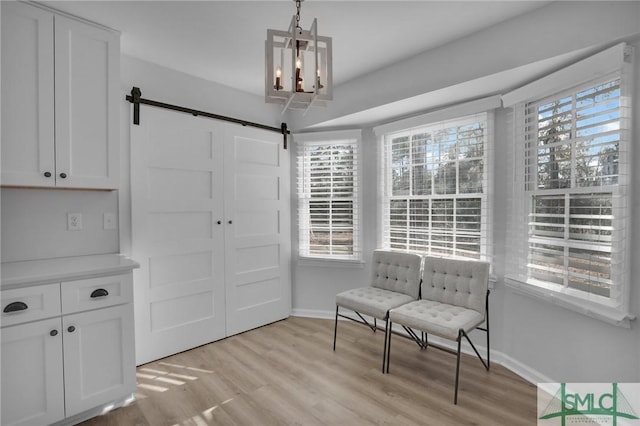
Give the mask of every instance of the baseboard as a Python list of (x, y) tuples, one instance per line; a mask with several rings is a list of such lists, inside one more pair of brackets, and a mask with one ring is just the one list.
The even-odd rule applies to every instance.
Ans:
[[(555, 381), (533, 368), (532, 368), (508, 355), (494, 349), (491, 352), (491, 361), (504, 367), (516, 374), (531, 384), (546, 383), (551, 383)], [(335, 320), (335, 311), (300, 309), (292, 309), (291, 316)], [(453, 350), (457, 350), (457, 346), (454, 342), (434, 336), (430, 336), (429, 341), (436, 344)], [(463, 353), (476, 356), (468, 344), (464, 344), (462, 349)], [(478, 351), (482, 354), (486, 353), (486, 347), (476, 344)], [(402, 334), (406, 334), (402, 328), (396, 329), (394, 326), (394, 330)]]
[(293, 308), (291, 314), (292, 316), (301, 317), (313, 318), (324, 319), (330, 319), (335, 320), (335, 311), (318, 310), (304, 309), (299, 309)]
[[(501, 352), (496, 351), (496, 362), (519, 376), (530, 383), (534, 384), (545, 383), (552, 383), (557, 381), (550, 378), (540, 372), (513, 358)], [(491, 354), (495, 354), (493, 350)]]

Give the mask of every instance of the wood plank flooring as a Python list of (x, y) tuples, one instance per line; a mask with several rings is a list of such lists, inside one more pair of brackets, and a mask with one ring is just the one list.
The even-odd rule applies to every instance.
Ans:
[(462, 356), (458, 405), (452, 404), (455, 372), (455, 356), (433, 348), (422, 352), (413, 342), (397, 337), (393, 340), (390, 374), (381, 374), (381, 358), (384, 334), (348, 321), (340, 321), (336, 353), (332, 350), (333, 320), (292, 317), (285, 320), (144, 365), (137, 368), (137, 400), (130, 405), (81, 423), (85, 426), (102, 425), (333, 425), (532, 425), (536, 424), (536, 387), (495, 363), (488, 373), (475, 357)]

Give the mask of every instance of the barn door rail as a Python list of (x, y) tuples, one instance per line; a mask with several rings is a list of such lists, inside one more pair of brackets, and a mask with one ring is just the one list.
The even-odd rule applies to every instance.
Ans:
[(262, 124), (234, 118), (220, 115), (212, 113), (179, 106), (142, 98), (140, 88), (134, 86), (131, 91), (131, 94), (126, 96), (126, 100), (134, 104), (133, 120), (133, 124), (139, 125), (140, 121), (140, 104), (143, 104), (152, 106), (191, 114), (194, 116), (199, 116), (226, 121), (246, 126), (258, 128), (283, 134), (283, 147), (287, 150), (287, 135), (291, 133), (288, 129), (286, 123), (282, 122), (280, 127), (267, 126)]

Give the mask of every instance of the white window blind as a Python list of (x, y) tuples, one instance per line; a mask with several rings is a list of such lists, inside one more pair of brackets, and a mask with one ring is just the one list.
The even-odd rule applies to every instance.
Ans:
[(297, 181), (298, 204), (299, 256), (304, 257), (355, 260), (361, 259), (359, 228), (359, 178), (360, 170), (359, 161), (360, 131), (323, 134), (296, 135), (298, 176)]
[(516, 103), (512, 115), (515, 133), (513, 179), (515, 183), (510, 215), (507, 278), (531, 286), (568, 307), (618, 322), (628, 316), (628, 263), (629, 201), (628, 196), (631, 101), (626, 72), (619, 71), (544, 98)]
[(447, 256), (462, 257), (491, 260), (490, 225), (489, 179), (492, 168), (490, 161), (493, 113), (480, 113), (463, 117), (384, 134), (381, 139), (382, 215), (382, 243), (385, 248)]

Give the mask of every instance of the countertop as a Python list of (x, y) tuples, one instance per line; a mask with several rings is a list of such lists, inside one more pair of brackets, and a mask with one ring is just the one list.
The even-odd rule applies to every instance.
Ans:
[(1, 278), (0, 283), (0, 289), (4, 290), (27, 286), (82, 279), (100, 276), (126, 273), (140, 266), (138, 263), (120, 254), (101, 254), (60, 258), (0, 263)]

